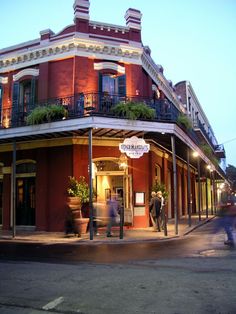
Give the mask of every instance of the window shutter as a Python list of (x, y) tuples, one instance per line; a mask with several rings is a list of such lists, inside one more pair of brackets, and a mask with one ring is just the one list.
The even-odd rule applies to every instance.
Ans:
[(12, 121), (14, 124), (17, 120), (17, 115), (19, 108), (19, 89), (20, 87), (19, 82), (14, 82), (13, 86), (12, 101)]
[(99, 105), (98, 103), (99, 110), (101, 110), (103, 102), (103, 94), (102, 96), (103, 88), (102, 89), (103, 81), (103, 76), (100, 72), (99, 74), (98, 81), (98, 97)]
[[(31, 80), (31, 85), (30, 100), (30, 107), (33, 108), (35, 104), (36, 96), (36, 79), (33, 77)], [(27, 108), (27, 112), (28, 110), (30, 108)]]
[(119, 76), (118, 79), (118, 93), (120, 97), (122, 97), (126, 96), (126, 75), (121, 75), (123, 76)]
[(99, 93), (102, 93), (103, 91), (102, 86), (103, 76), (100, 72), (99, 75), (99, 82), (98, 83)]

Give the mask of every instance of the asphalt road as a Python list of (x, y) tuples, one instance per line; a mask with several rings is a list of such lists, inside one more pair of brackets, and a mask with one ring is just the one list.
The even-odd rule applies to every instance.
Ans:
[(91, 245), (52, 245), (0, 243), (0, 314), (31, 314), (54, 313), (73, 314), (77, 313), (90, 314), (184, 314), (236, 314), (236, 258), (235, 250), (223, 245), (224, 233), (213, 234), (211, 222), (182, 239), (155, 242)]
[(120, 242), (114, 243), (102, 243), (98, 244), (89, 242), (85, 244), (69, 244), (39, 243), (15, 242), (11, 240), (7, 241), (0, 241), (0, 260), (16, 260), (29, 261), (52, 262), (56, 263), (75, 262), (113, 263), (123, 263), (133, 261), (166, 258), (189, 257), (208, 255), (215, 256), (222, 255), (234, 256), (234, 251), (223, 244), (224, 240), (224, 235), (223, 231), (217, 234), (213, 232), (214, 226), (214, 222), (209, 222), (188, 235), (181, 238), (161, 240), (157, 241), (140, 241), (132, 243)]

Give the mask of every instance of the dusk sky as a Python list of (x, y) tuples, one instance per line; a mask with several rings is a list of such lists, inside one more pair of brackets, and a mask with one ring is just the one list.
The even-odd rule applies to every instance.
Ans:
[[(233, 93), (236, 87), (236, 0), (171, 0), (167, 1), (153, 0), (122, 0), (118, 1), (104, 0), (90, 0), (90, 20), (125, 26), (124, 14), (129, 7), (140, 10), (142, 14), (142, 42), (151, 48), (153, 61), (163, 66), (165, 77), (175, 83), (184, 80), (189, 80), (212, 127), (219, 144), (223, 143), (226, 151), (227, 163), (236, 166), (236, 100)], [(42, 0), (38, 1), (26, 0), (0, 0), (1, 16), (0, 39), (0, 49), (26, 41), (38, 38), (40, 31), (49, 28), (56, 33), (68, 25), (73, 23), (73, 6), (74, 0)]]

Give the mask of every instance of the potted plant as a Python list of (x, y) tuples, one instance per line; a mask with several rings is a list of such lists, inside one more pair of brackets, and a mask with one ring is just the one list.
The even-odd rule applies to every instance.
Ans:
[(85, 204), (89, 202), (89, 187), (86, 181), (85, 182), (85, 177), (81, 176), (80, 176), (78, 181), (74, 176), (69, 176), (69, 181), (67, 191), (68, 194), (67, 203), (69, 211), (67, 221), (67, 226), (68, 228), (66, 233), (68, 233), (69, 229), (79, 236), (82, 234), (86, 233), (89, 220), (89, 218), (84, 218), (82, 214), (82, 210), (81, 209), (83, 204)]
[(51, 105), (37, 106), (37, 107), (33, 109), (29, 115), (27, 116), (26, 121), (27, 125), (33, 125), (55, 121), (60, 120), (67, 117), (67, 111), (65, 107), (61, 105), (57, 105), (53, 104)]
[(177, 122), (178, 124), (183, 126), (188, 130), (190, 130), (192, 127), (192, 122), (190, 118), (186, 115), (182, 113), (180, 113), (177, 118)]
[(131, 101), (127, 102), (121, 102), (112, 107), (110, 112), (120, 117), (123, 117), (131, 120), (144, 119), (153, 119), (157, 116), (156, 115), (155, 109), (150, 108), (150, 107), (143, 102), (137, 102)]
[(168, 191), (167, 191), (164, 183), (160, 183), (156, 181), (152, 187), (152, 191), (156, 192), (161, 191), (162, 193), (162, 195), (165, 201), (167, 200), (168, 196)]

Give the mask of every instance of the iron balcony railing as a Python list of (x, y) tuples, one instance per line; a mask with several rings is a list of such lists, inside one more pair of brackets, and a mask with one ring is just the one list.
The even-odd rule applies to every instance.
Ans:
[[(65, 107), (68, 113), (67, 119), (80, 118), (90, 115), (109, 117), (115, 117), (111, 110), (117, 103), (130, 101), (135, 102), (143, 102), (157, 112), (154, 121), (169, 122), (176, 122), (179, 114), (179, 111), (168, 99), (158, 100), (145, 97), (135, 96), (108, 95), (104, 93), (85, 93), (75, 94), (75, 95), (58, 98), (53, 98), (31, 104), (18, 103), (17, 108), (8, 108), (2, 110), (1, 127), (18, 127), (26, 125), (26, 119), (33, 109), (38, 106), (61, 105)], [(118, 117), (122, 119), (126, 117)]]
[[(89, 115), (93, 115), (107, 117), (116, 117), (111, 109), (117, 104), (121, 102), (144, 102), (146, 105), (155, 110), (156, 116), (153, 121), (173, 123), (177, 123), (180, 112), (168, 99), (156, 99), (138, 96), (108, 95), (104, 93), (81, 93), (75, 95), (56, 98), (52, 98), (27, 104), (19, 103), (12, 108), (8, 108), (2, 109), (1, 116), (1, 128), (18, 127), (25, 126), (27, 117), (32, 111), (32, 110), (38, 106), (60, 105), (64, 106), (67, 111), (67, 119), (81, 118)], [(187, 129), (179, 124), (179, 125), (192, 140), (197, 144), (199, 144), (199, 139), (196, 132), (193, 130), (197, 127), (200, 128), (206, 137), (211, 141), (199, 119), (194, 121), (194, 129)], [(119, 118), (126, 118), (123, 116), (119, 116)]]

